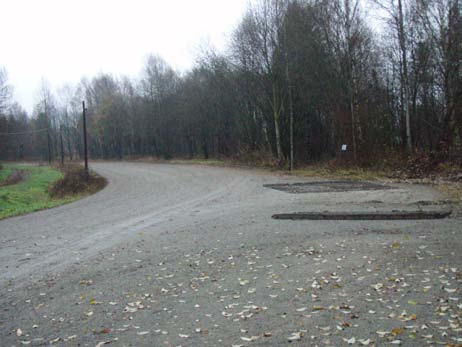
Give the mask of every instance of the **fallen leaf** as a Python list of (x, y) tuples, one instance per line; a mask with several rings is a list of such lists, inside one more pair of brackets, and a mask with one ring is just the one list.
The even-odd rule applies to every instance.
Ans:
[(449, 293), (453, 293), (457, 291), (457, 289), (445, 288), (444, 289), (445, 291)]
[(391, 330), (391, 334), (394, 336), (401, 335), (404, 331), (404, 329), (402, 328), (394, 328)]
[(372, 342), (370, 339), (364, 340), (365, 339), (360, 339), (358, 340), (362, 345), (367, 346)]
[(105, 328), (101, 330), (95, 333), (99, 334), (107, 334), (111, 332), (111, 329), (107, 328)]
[(90, 279), (82, 279), (84, 280), (80, 280), (79, 283), (81, 285), (87, 285), (87, 286), (92, 284), (94, 282)]
[(355, 337), (353, 337), (349, 339), (343, 338), (344, 341), (347, 342), (348, 345), (352, 345), (356, 343), (356, 341)]
[(302, 336), (301, 337), (301, 332), (295, 332), (297, 333), (292, 333), (288, 338), (287, 337), (288, 341), (293, 341), (300, 340)]

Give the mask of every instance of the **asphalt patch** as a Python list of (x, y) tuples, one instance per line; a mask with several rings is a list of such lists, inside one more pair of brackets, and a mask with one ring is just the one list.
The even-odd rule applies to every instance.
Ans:
[(264, 187), (273, 189), (293, 194), (312, 193), (344, 192), (354, 191), (377, 190), (383, 190), (394, 189), (394, 187), (382, 184), (362, 181), (318, 181), (314, 182), (283, 183), (279, 184), (265, 184)]
[(272, 216), (273, 219), (290, 220), (412, 220), (435, 219), (442, 219), (448, 217), (452, 211), (446, 210), (444, 211), (403, 211), (381, 212), (320, 212), (322, 213), (314, 212), (306, 212), (286, 213), (276, 214)]

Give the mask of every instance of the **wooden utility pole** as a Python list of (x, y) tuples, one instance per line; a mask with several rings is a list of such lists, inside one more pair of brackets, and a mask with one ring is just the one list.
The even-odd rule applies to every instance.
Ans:
[(409, 98), (409, 85), (407, 57), (407, 45), (405, 33), (404, 18), (404, 11), (403, 7), (402, 0), (398, 0), (398, 35), (399, 43), (401, 54), (401, 62), (402, 66), (401, 77), (401, 86), (403, 95), (404, 113), (405, 119), (406, 141), (405, 145), (407, 150), (410, 155), (413, 150), (412, 144), (411, 125), (410, 115)]
[(48, 155), (48, 160), (50, 166), (51, 164), (52, 159), (51, 156), (51, 140), (49, 130), (49, 126), (47, 129), (47, 139)]
[(289, 170), (293, 172), (294, 166), (294, 130), (293, 126), (294, 120), (293, 104), (292, 93), (292, 88), (289, 71), (288, 43), (287, 42), (287, 18), (285, 19), (284, 36), (285, 46), (286, 80), (288, 90), (289, 106), (289, 133), (290, 131), (289, 137), (290, 145), (289, 166)]
[(64, 166), (64, 148), (63, 141), (62, 128), (62, 124), (60, 124), (60, 142), (61, 158), (61, 166)]
[(88, 180), (89, 175), (88, 162), (88, 157), (87, 142), (87, 138), (86, 119), (86, 114), (85, 101), (82, 101), (83, 113), (83, 127), (84, 147), (84, 153), (85, 169), (85, 173)]
[(51, 142), (49, 130), (50, 126), (48, 120), (47, 110), (47, 106), (46, 99), (44, 101), (44, 112), (47, 129), (47, 142), (48, 156), (48, 160), (50, 166), (51, 164)]
[(290, 130), (289, 128), (290, 134), (290, 165), (289, 167), (290, 171), (293, 171), (294, 167), (294, 123), (293, 101), (292, 98), (292, 87), (289, 75), (289, 65), (287, 60), (286, 65), (286, 75), (288, 87), (289, 109), (289, 124)]

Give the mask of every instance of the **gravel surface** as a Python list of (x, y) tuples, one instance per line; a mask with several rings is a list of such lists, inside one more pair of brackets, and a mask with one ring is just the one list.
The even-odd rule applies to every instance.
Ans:
[(268, 188), (262, 185), (316, 181), (255, 171), (198, 166), (162, 165), (134, 163), (93, 163), (92, 168), (109, 179), (109, 184), (103, 191), (77, 202), (57, 208), (0, 221), (0, 346), (174, 346), (417, 346), (460, 346), (462, 342), (461, 314), (462, 248), (460, 217), (438, 220), (416, 221), (282, 221), (270, 219), (276, 213), (311, 211), (379, 211), (393, 209), (439, 208), (431, 202), (442, 199), (430, 186), (389, 184), (395, 189), (320, 193), (293, 194)]

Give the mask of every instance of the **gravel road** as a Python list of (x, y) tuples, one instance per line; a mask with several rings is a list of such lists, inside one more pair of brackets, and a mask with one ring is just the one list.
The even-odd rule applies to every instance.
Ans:
[(0, 221), (0, 346), (178, 346), (391, 346), (462, 345), (462, 303), (460, 296), (462, 277), (462, 242), (459, 216), (442, 220), (400, 221), (281, 221), (270, 219), (274, 213), (313, 211), (367, 211), (436, 209), (441, 198), (430, 186), (391, 184), (393, 189), (363, 190), (340, 192), (294, 194), (269, 188), (263, 185), (315, 181), (311, 179), (255, 171), (187, 165), (119, 163), (93, 163), (92, 168), (109, 180), (108, 187), (95, 195), (61, 207)]

